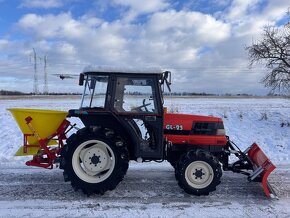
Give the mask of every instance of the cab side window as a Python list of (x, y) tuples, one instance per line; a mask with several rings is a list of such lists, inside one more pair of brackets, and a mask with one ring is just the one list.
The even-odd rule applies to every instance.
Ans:
[(142, 113), (157, 113), (156, 108), (155, 87), (152, 79), (142, 78), (128, 78), (118, 77), (117, 80), (115, 95), (114, 100), (114, 108), (119, 112)]

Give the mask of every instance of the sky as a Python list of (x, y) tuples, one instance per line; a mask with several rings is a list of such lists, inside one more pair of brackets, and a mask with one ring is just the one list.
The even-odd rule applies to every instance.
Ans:
[(55, 74), (73, 74), (77, 75), (88, 65), (141, 68), (156, 67), (172, 72), (173, 83), (172, 90), (178, 92), (203, 92), (217, 94), (243, 94), (266, 95), (269, 91), (260, 82), (267, 71), (261, 64), (249, 69), (249, 61), (245, 47), (260, 38), (265, 26), (283, 26), (286, 22), (286, 13), (290, 5), (289, 0), (186, 0), (182, 1), (164, 0), (66, 0), (0, 0), (0, 90), (32, 92), (34, 87), (34, 49), (36, 54), (37, 77), (39, 93), (44, 91), (44, 73), (46, 68), (49, 92), (81, 92), (82, 88), (77, 85), (78, 78), (60, 80)]

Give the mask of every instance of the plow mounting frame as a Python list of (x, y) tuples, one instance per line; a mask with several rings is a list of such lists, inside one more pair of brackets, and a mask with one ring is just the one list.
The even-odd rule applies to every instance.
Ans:
[(269, 198), (278, 198), (274, 190), (271, 186), (268, 180), (269, 175), (273, 172), (276, 167), (265, 154), (258, 144), (254, 143), (244, 151), (241, 151), (238, 146), (234, 143), (228, 139), (228, 149), (229, 155), (233, 154), (239, 159), (233, 163), (226, 166), (226, 170), (228, 170), (246, 175), (248, 177), (248, 181), (253, 182), (261, 182), (265, 195)]

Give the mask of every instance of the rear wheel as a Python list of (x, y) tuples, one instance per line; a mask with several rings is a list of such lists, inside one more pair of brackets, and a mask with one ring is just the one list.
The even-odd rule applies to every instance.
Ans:
[(66, 151), (63, 157), (64, 159), (63, 163), (64, 175), (66, 181), (71, 181), (71, 184), (75, 190), (81, 189), (87, 195), (94, 193), (102, 194), (108, 190), (113, 190), (123, 178), (127, 171), (129, 159), (127, 149), (124, 147), (117, 147), (114, 142), (114, 141), (98, 135), (82, 135), (67, 141), (70, 142), (65, 146)]
[(195, 195), (207, 195), (211, 192), (215, 190), (217, 185), (220, 184), (220, 180), (222, 173), (221, 167), (217, 159), (212, 155), (208, 152), (201, 150), (197, 150), (195, 151), (190, 151), (182, 156), (176, 165), (175, 174), (179, 186), (187, 192), (187, 193)]

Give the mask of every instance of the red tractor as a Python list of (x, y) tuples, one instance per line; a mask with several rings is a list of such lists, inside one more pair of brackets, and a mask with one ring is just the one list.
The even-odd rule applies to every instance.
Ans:
[[(268, 197), (274, 192), (266, 181), (268, 176), (275, 168), (256, 143), (243, 152), (226, 137), (222, 119), (215, 117), (166, 113), (163, 106), (163, 92), (165, 85), (170, 89), (171, 72), (151, 71), (147, 72), (125, 71), (113, 69), (87, 68), (80, 76), (79, 84), (84, 86), (84, 90), (80, 108), (69, 110), (68, 117), (76, 117), (80, 119), (85, 127), (73, 134), (66, 140), (66, 144), (62, 143), (65, 138), (66, 129), (69, 125), (67, 120), (63, 123), (53, 136), (44, 141), (38, 135), (40, 151), (28, 165), (47, 167), (59, 161), (65, 181), (70, 181), (75, 190), (80, 189), (88, 195), (94, 193), (102, 194), (108, 190), (113, 190), (123, 179), (127, 171), (130, 159), (140, 162), (154, 161), (159, 162), (167, 159), (175, 169), (175, 176), (179, 186), (189, 194), (200, 195), (206, 195), (215, 190), (221, 179), (222, 171), (229, 170), (247, 175), (249, 181), (258, 181), (262, 182), (265, 193)], [(58, 150), (46, 149), (49, 140), (56, 136), (60, 141)], [(36, 131), (32, 128), (33, 118), (26, 120), (34, 136)], [(229, 158), (233, 154), (239, 159), (230, 165)], [(46, 159), (39, 158), (39, 154), (45, 155)], [(53, 155), (46, 154), (53, 151)], [(46, 161), (44, 165), (40, 161)]]

